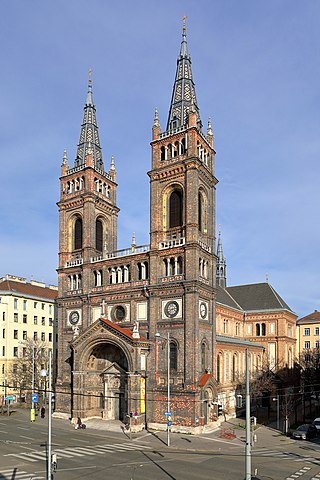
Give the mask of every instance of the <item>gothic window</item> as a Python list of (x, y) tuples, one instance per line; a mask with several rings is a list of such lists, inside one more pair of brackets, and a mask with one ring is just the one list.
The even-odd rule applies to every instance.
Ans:
[(162, 146), (160, 152), (161, 150), (161, 161), (164, 161), (166, 158), (165, 152), (165, 148), (166, 147)]
[(217, 374), (216, 376), (217, 382), (221, 382), (221, 374), (222, 362), (222, 358), (221, 354), (218, 354), (217, 359)]
[(77, 250), (82, 248), (83, 235), (82, 220), (81, 218), (77, 218), (75, 222), (74, 231), (74, 249)]
[(102, 270), (97, 270), (99, 271), (94, 271), (94, 283), (95, 287), (103, 286), (102, 285)]
[(102, 252), (103, 248), (103, 230), (102, 221), (99, 219), (97, 219), (96, 222), (96, 250), (99, 250), (97, 251)]
[(204, 372), (206, 371), (208, 366), (207, 365), (207, 346), (205, 342), (203, 341), (201, 345), (201, 371)]
[(175, 342), (170, 342), (170, 369), (173, 370), (177, 370), (177, 360), (178, 360), (177, 356), (178, 352), (177, 350), (177, 346)]
[(182, 155), (185, 154), (186, 150), (186, 142), (184, 137), (181, 142), (181, 153)]
[(256, 336), (260, 336), (261, 335), (260, 330), (260, 324), (256, 324)]
[(179, 190), (175, 190), (171, 193), (169, 201), (169, 228), (172, 228), (182, 226), (182, 217), (183, 197), (182, 192)]
[(202, 219), (203, 203), (202, 196), (200, 192), (198, 194), (198, 226), (200, 233), (202, 230)]
[(263, 323), (261, 325), (261, 335), (264, 336), (266, 335), (266, 325), (267, 324)]

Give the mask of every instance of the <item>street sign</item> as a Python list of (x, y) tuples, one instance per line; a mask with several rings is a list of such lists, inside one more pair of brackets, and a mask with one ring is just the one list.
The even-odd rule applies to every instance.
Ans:
[(172, 412), (164, 412), (164, 415), (167, 416), (172, 416)]
[(170, 421), (168, 421), (167, 424), (169, 427), (172, 426), (172, 422)]
[(16, 399), (16, 395), (7, 395), (5, 398), (6, 401), (15, 401)]
[(32, 403), (34, 403), (38, 402), (38, 395), (37, 393), (33, 393), (32, 396)]

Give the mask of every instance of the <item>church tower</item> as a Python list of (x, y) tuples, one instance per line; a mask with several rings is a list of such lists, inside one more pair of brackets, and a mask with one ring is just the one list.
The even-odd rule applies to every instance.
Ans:
[[(184, 20), (181, 43), (166, 130), (162, 132), (157, 111), (154, 118), (152, 142), (152, 168), (149, 173), (150, 181), (150, 334), (152, 338), (158, 333), (161, 337), (170, 338), (170, 365), (173, 415), (177, 423), (184, 417), (187, 425), (196, 426), (198, 421), (208, 419), (210, 402), (214, 397), (214, 386), (210, 383), (214, 369), (215, 335), (215, 290), (216, 268), (215, 243), (215, 188), (217, 181), (214, 175), (214, 141), (210, 119), (206, 133), (202, 132), (202, 124), (196, 94), (186, 36), (186, 26)], [(153, 364), (155, 371), (154, 383), (150, 385), (157, 399), (161, 391), (165, 397), (166, 365), (164, 353), (160, 345), (155, 345)]]

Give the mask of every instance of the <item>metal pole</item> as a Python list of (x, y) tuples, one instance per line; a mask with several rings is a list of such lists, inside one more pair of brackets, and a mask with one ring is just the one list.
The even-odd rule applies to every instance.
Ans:
[[(170, 412), (170, 335), (168, 331), (167, 336), (167, 412)], [(167, 417), (167, 446), (170, 446), (170, 432), (169, 421), (169, 417)]]
[(277, 395), (277, 430), (280, 430), (280, 404), (279, 399), (280, 401), (279, 394), (277, 394)]
[(30, 418), (32, 422), (35, 421), (35, 407), (34, 400), (35, 380), (35, 361), (34, 346), (34, 342), (32, 342), (32, 390), (31, 403), (31, 407)]
[(49, 391), (48, 398), (49, 402), (48, 409), (48, 467), (47, 472), (48, 470), (48, 479), (46, 480), (51, 480), (52, 478), (51, 474), (52, 466), (52, 445), (51, 441), (52, 435), (52, 352), (53, 351), (49, 350)]
[(245, 457), (245, 480), (251, 480), (251, 449), (250, 426), (250, 395), (249, 372), (249, 358), (248, 349), (246, 349), (246, 419), (245, 423), (246, 427), (246, 434)]

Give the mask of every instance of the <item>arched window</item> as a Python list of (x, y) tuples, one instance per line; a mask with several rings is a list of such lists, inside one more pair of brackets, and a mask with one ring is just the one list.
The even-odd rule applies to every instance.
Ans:
[(74, 249), (77, 250), (82, 248), (83, 235), (82, 226), (82, 220), (81, 218), (77, 218), (75, 222), (74, 231)]
[(256, 326), (256, 336), (260, 336), (261, 332), (260, 334), (260, 324), (257, 323)]
[(266, 325), (267, 324), (263, 323), (261, 325), (261, 335), (264, 336), (266, 335)]
[(170, 342), (170, 369), (173, 370), (177, 370), (177, 350), (177, 346), (175, 342)]
[(169, 205), (169, 228), (171, 228), (178, 227), (182, 225), (182, 203), (183, 197), (182, 192), (178, 190), (174, 190), (171, 194), (170, 196)]
[(237, 361), (237, 357), (236, 354), (234, 354), (232, 360), (232, 381), (234, 382), (236, 378)]
[(221, 369), (222, 365), (221, 356), (222, 355), (218, 354), (217, 359), (217, 374), (216, 376), (217, 382), (221, 382)]
[(97, 219), (96, 222), (96, 250), (102, 252), (103, 248), (103, 230), (102, 221), (99, 219)]
[(207, 347), (205, 342), (203, 341), (201, 345), (201, 371), (204, 372), (207, 368)]
[(203, 202), (201, 193), (199, 191), (198, 196), (198, 228), (201, 233), (202, 229), (202, 212), (203, 208), (202, 202)]

